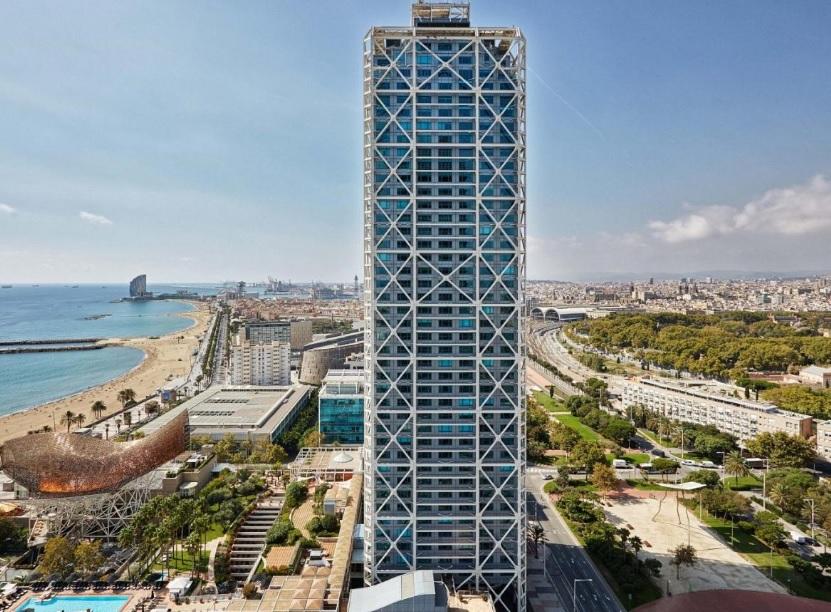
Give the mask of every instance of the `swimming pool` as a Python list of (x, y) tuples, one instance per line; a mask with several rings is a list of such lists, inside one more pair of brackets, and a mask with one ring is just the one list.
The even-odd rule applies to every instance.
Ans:
[(129, 600), (128, 596), (107, 595), (73, 596), (56, 595), (52, 598), (43, 602), (38, 601), (38, 597), (34, 596), (29, 598), (16, 608), (20, 611), (31, 608), (38, 612), (83, 612), (87, 610), (94, 612), (119, 612)]

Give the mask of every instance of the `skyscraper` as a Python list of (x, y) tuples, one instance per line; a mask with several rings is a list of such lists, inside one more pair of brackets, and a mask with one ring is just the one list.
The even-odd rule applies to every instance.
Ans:
[(499, 609), (525, 610), (525, 408), (523, 304), (525, 265), (525, 40), (516, 27), (471, 27), (468, 2), (419, 2), (413, 4), (411, 27), (372, 27), (364, 43), (364, 241), (367, 377), (365, 451), (366, 580), (372, 583), (415, 569), (433, 569), (457, 589), (489, 590)]

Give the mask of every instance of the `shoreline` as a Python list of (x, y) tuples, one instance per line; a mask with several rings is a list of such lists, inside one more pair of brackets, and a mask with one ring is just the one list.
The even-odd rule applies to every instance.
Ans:
[[(187, 301), (194, 309), (174, 314), (191, 320), (191, 325), (160, 337), (148, 337), (110, 338), (99, 342), (107, 346), (124, 346), (142, 351), (143, 356), (140, 362), (128, 371), (101, 383), (45, 403), (23, 408), (0, 416), (0, 442), (26, 435), (28, 431), (55, 424), (58, 432), (63, 429), (59, 422), (60, 416), (68, 410), (86, 417), (85, 423), (91, 423), (95, 420), (90, 408), (94, 401), (103, 400), (111, 414), (122, 407), (117, 400), (117, 392), (124, 388), (131, 388), (135, 391), (137, 400), (153, 394), (168, 381), (187, 374), (190, 369), (190, 358), (192, 351), (198, 347), (198, 336), (205, 334), (210, 318), (210, 311), (205, 303)], [(179, 337), (183, 337), (184, 341), (179, 343)]]

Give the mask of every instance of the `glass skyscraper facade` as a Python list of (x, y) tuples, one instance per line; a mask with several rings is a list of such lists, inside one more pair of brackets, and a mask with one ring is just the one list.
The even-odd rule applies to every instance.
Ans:
[(498, 609), (525, 610), (525, 406), (523, 310), (525, 263), (525, 40), (515, 27), (471, 27), (468, 3), (415, 3), (411, 26), (371, 28), (364, 43), (364, 239), (366, 339), (365, 471), (366, 581), (371, 584), (416, 569), (432, 569), (456, 589), (489, 591)]
[(319, 396), (319, 430), (326, 444), (336, 443), (350, 445), (362, 445), (364, 440), (364, 377), (362, 371), (348, 370), (330, 370), (323, 380)]

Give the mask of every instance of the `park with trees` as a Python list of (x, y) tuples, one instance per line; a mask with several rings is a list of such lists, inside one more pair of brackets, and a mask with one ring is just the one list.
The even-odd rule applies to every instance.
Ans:
[[(651, 366), (723, 380), (746, 378), (747, 372), (789, 372), (806, 365), (831, 363), (831, 339), (820, 334), (821, 313), (800, 313), (800, 325), (794, 326), (772, 321), (768, 313), (735, 311), (708, 315), (671, 313), (616, 313), (604, 318), (590, 319), (573, 323), (566, 328), (566, 333), (579, 342), (611, 354), (625, 352), (640, 361), (645, 369)], [(783, 401), (782, 407), (793, 410), (803, 404), (794, 400), (797, 393), (802, 401), (810, 397), (804, 391), (762, 390), (762, 396), (774, 402)], [(820, 418), (828, 418), (831, 413), (831, 392), (813, 391), (805, 413), (815, 410)]]

